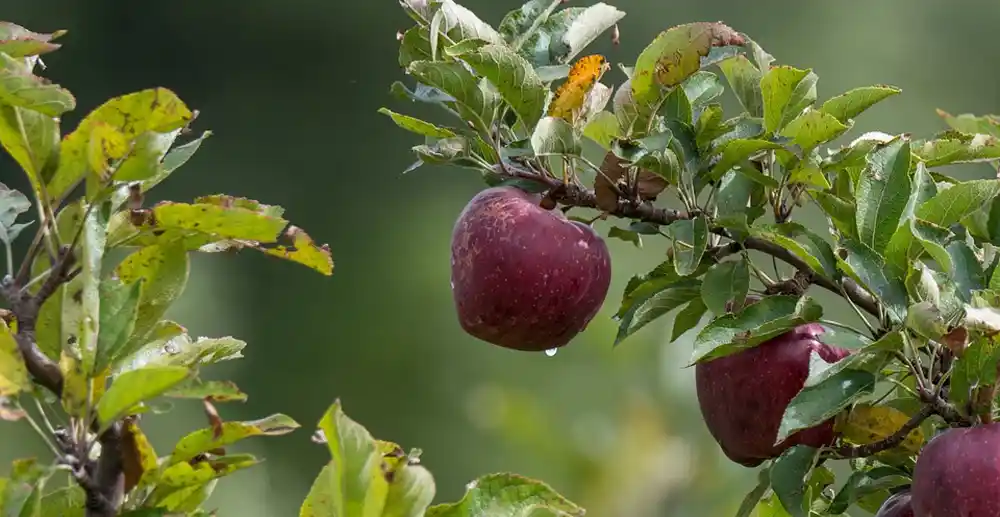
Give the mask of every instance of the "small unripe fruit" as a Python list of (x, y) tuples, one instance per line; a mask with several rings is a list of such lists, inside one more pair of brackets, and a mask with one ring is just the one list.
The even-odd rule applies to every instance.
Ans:
[(569, 220), (560, 210), (547, 210), (540, 206), (541, 197), (513, 187), (505, 186), (483, 190), (469, 202), (456, 222), (451, 243), (452, 262), (451, 271), (453, 297), (461, 326), (470, 335), (498, 346), (525, 351), (540, 351), (562, 347), (585, 328), (601, 307), (609, 289), (611, 276), (610, 254), (604, 241), (589, 225)]

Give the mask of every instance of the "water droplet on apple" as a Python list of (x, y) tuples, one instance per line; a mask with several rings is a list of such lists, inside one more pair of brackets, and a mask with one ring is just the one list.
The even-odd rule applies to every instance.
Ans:
[(546, 356), (551, 357), (555, 356), (557, 353), (557, 348), (550, 348), (552, 349), (548, 349), (544, 352)]

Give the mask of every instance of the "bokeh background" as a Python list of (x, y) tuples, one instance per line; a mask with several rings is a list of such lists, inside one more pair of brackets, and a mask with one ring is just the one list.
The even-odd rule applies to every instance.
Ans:
[[(246, 441), (240, 449), (264, 455), (266, 463), (221, 483), (210, 502), (225, 516), (292, 516), (327, 457), (324, 449), (309, 442), (310, 429), (335, 397), (377, 437), (424, 449), (423, 461), (436, 476), (439, 502), (459, 499), (468, 481), (484, 473), (508, 470), (543, 479), (599, 517), (730, 516), (755, 480), (755, 472), (726, 462), (699, 418), (691, 369), (684, 369), (693, 333), (668, 345), (669, 318), (647, 328), (613, 351), (614, 314), (624, 281), (662, 261), (666, 243), (649, 240), (641, 251), (614, 240), (614, 281), (607, 305), (586, 332), (554, 357), (505, 351), (464, 336), (455, 321), (449, 287), (449, 238), (455, 216), (482, 184), (474, 172), (428, 167), (406, 176), (399, 173), (414, 160), (408, 148), (420, 142), (375, 112), (382, 105), (405, 112), (411, 108), (388, 95), (390, 82), (404, 77), (397, 64), (396, 32), (412, 23), (394, 1), (287, 0), (132, 2), (105, 0), (3, 0), (0, 17), (42, 32), (68, 28), (63, 49), (48, 57), (45, 75), (75, 92), (79, 109), (64, 118), (64, 132), (106, 98), (153, 86), (168, 86), (201, 113), (193, 129), (215, 131), (196, 157), (152, 194), (154, 199), (188, 200), (198, 195), (223, 192), (286, 206), (290, 219), (333, 248), (336, 271), (328, 280), (300, 266), (252, 254), (195, 257), (188, 290), (171, 315), (199, 336), (235, 335), (249, 342), (245, 360), (213, 370), (213, 375), (232, 378), (251, 396), (249, 402), (220, 408), (226, 419), (249, 419), (285, 411), (305, 426), (291, 436)], [(944, 127), (933, 111), (997, 113), (1000, 49), (993, 40), (1000, 13), (991, 2), (790, 2), (770, 1), (659, 2), (620, 0), (614, 4), (625, 11), (618, 48), (604, 37), (591, 48), (626, 64), (661, 30), (681, 22), (721, 20), (750, 35), (782, 62), (818, 72), (821, 100), (856, 86), (889, 82), (905, 92), (864, 114), (851, 136), (875, 129), (926, 136)], [(146, 426), (161, 454), (182, 434), (205, 424), (197, 403), (148, 419)], [(44, 450), (24, 425), (0, 427), (0, 461)], [(463, 3), (493, 25), (519, 1), (469, 0)], [(0, 156), (0, 181), (23, 187), (11, 160)], [(622, 78), (616, 69), (604, 81), (618, 83)]]

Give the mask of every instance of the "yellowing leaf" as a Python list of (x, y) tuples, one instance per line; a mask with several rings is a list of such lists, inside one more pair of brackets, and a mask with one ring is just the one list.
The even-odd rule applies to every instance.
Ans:
[(80, 123), (77, 128), (64, 139), (60, 148), (58, 169), (47, 185), (47, 194), (54, 200), (61, 199), (84, 177), (88, 167), (87, 155), (92, 134), (96, 125), (103, 123), (115, 128), (130, 142), (147, 131), (159, 133), (168, 133), (184, 127), (192, 118), (192, 113), (175, 93), (165, 88), (154, 88), (140, 91), (111, 99), (88, 114)]
[(140, 484), (149, 484), (158, 473), (158, 457), (153, 447), (134, 418), (129, 418), (124, 421), (122, 445), (122, 456), (125, 481), (125, 493), (130, 492), (132, 488)]
[(127, 151), (128, 145), (125, 135), (109, 124), (99, 122), (94, 125), (87, 148), (87, 158), (90, 169), (95, 172), (102, 181), (107, 181), (111, 163), (123, 157)]
[(169, 465), (185, 462), (202, 453), (254, 436), (275, 436), (288, 434), (301, 426), (285, 414), (275, 414), (260, 420), (241, 422), (226, 422), (222, 424), (220, 433), (216, 436), (216, 429), (209, 427), (193, 432), (179, 440), (168, 462)]
[(548, 109), (548, 116), (557, 117), (572, 123), (584, 105), (588, 94), (600, 78), (611, 66), (602, 55), (589, 55), (581, 58), (574, 63), (569, 72), (567, 80), (557, 89)]
[[(906, 424), (909, 418), (906, 414), (899, 410), (888, 406), (872, 406), (862, 405), (854, 408), (838, 426), (843, 438), (852, 443), (862, 445), (882, 440), (892, 435)], [(909, 433), (898, 447), (913, 454), (919, 452), (925, 440), (922, 430), (918, 427)]]
[(12, 396), (31, 387), (27, 371), (13, 334), (4, 322), (0, 319), (0, 397)]
[(294, 241), (291, 246), (280, 246), (262, 249), (265, 253), (305, 265), (327, 276), (332, 275), (333, 269), (333, 263), (329, 247), (325, 245), (318, 246), (306, 232), (295, 226), (290, 226), (286, 233)]

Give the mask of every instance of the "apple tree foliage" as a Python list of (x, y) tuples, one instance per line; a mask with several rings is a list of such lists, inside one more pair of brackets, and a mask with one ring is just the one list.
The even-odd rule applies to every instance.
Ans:
[[(37, 33), (12, 23), (0, 22), (0, 144), (26, 176), (31, 190), (25, 194), (0, 183), (0, 291), (6, 308), (0, 310), (0, 419), (32, 426), (53, 457), (17, 459), (0, 479), (0, 515), (24, 517), (199, 516), (217, 515), (207, 500), (220, 479), (260, 463), (253, 455), (238, 452), (238, 442), (255, 437), (288, 435), (301, 426), (286, 414), (274, 414), (251, 421), (227, 421), (221, 403), (246, 401), (247, 395), (232, 382), (201, 379), (200, 371), (217, 362), (240, 359), (247, 344), (233, 337), (194, 337), (180, 324), (163, 316), (186, 289), (191, 254), (251, 250), (300, 264), (328, 277), (334, 271), (330, 250), (284, 218), (284, 208), (232, 195), (206, 195), (190, 201), (165, 201), (146, 207), (143, 197), (190, 160), (211, 133), (193, 134), (190, 127), (197, 114), (169, 89), (152, 88), (109, 99), (85, 116), (76, 127), (64, 132), (59, 118), (76, 107), (72, 93), (38, 75), (45, 54), (58, 50), (63, 32)], [(471, 482), (460, 502), (433, 505), (436, 489), (431, 473), (419, 464), (419, 452), (372, 437), (364, 427), (346, 416), (337, 400), (321, 418), (313, 442), (329, 450), (330, 460), (318, 475), (299, 511), (302, 517), (378, 517), (521, 515), (576, 516), (584, 511), (541, 482), (508, 473), (489, 474)], [(170, 451), (155, 450), (143, 431), (142, 414), (168, 412), (173, 403), (202, 403), (207, 424), (181, 438)], [(17, 257), (12, 244), (20, 238), (26, 251)]]
[[(389, 89), (402, 104), (439, 108), (440, 121), (426, 121), (386, 108), (379, 110), (398, 126), (424, 139), (412, 148), (417, 160), (406, 172), (427, 164), (455, 166), (479, 172), (487, 185), (512, 185), (541, 195), (542, 204), (584, 222), (609, 221), (607, 236), (636, 244), (660, 238), (669, 244), (664, 262), (650, 272), (634, 276), (622, 292), (615, 346), (662, 316), (673, 315), (671, 342), (690, 331), (695, 334), (691, 366), (742, 352), (809, 322), (824, 326), (822, 341), (851, 350), (849, 357), (831, 364), (811, 356), (805, 382), (783, 412), (774, 442), (834, 418), (837, 438), (829, 447), (793, 446), (761, 466), (758, 485), (746, 498), (737, 515), (777, 516), (840, 515), (860, 508), (874, 513), (891, 495), (907, 491), (924, 444), (946, 429), (991, 425), (997, 412), (997, 364), (1000, 359), (1000, 179), (1000, 118), (939, 112), (948, 130), (926, 138), (877, 132), (850, 135), (857, 116), (901, 91), (889, 85), (864, 86), (820, 99), (816, 72), (782, 64), (749, 37), (721, 23), (687, 23), (662, 31), (637, 57), (589, 83), (571, 71), (591, 42), (609, 32), (616, 41), (621, 11), (604, 3), (568, 8), (559, 0), (532, 0), (505, 16), (496, 28), (452, 0), (400, 0), (415, 24), (399, 34), (399, 63), (408, 77)], [(556, 86), (576, 81), (584, 93), (572, 117), (552, 116), (547, 106), (563, 101)], [(852, 322), (831, 322), (815, 296), (818, 288), (839, 296)], [(944, 173), (943, 166), (982, 163), (985, 179), (961, 180)], [(727, 87), (735, 112), (722, 108)], [(837, 476), (831, 466), (840, 463), (850, 470)]]

